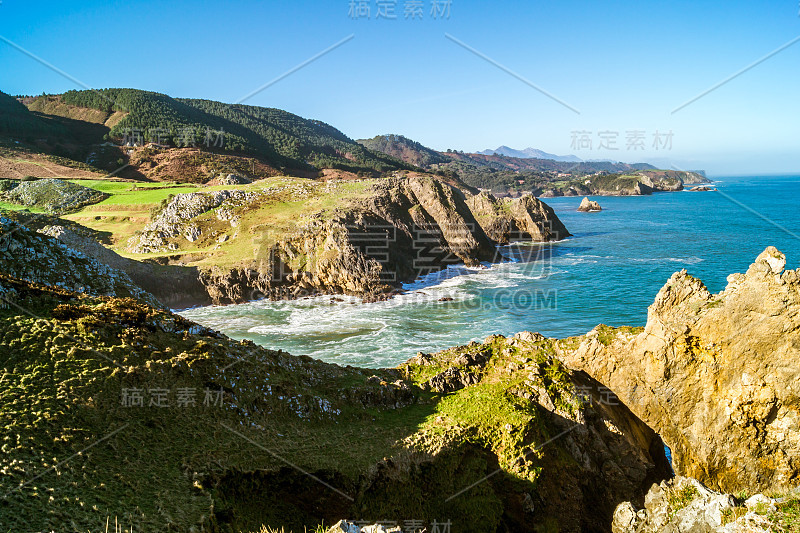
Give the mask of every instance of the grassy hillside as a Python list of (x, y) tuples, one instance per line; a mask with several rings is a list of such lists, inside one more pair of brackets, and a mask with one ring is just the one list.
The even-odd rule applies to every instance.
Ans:
[[(575, 519), (582, 508), (608, 516), (588, 516), (587, 521), (611, 520), (608, 503), (560, 496), (588, 480), (563, 440), (538, 449), (564, 432), (563, 425), (592, 425), (591, 435), (606, 429), (600, 417), (573, 394), (574, 378), (553, 356), (553, 340), (513, 341), (500, 338), (447, 351), (396, 370), (370, 370), (338, 366), (238, 342), (130, 298), (91, 297), (0, 276), (0, 288), (37, 317), (21, 314), (16, 306), (0, 310), (0, 473), (0, 531), (105, 531), (106, 522), (118, 523), (127, 531), (257, 531), (263, 524), (299, 533), (324, 521), (328, 526), (340, 518), (452, 520), (453, 531), (484, 532), (527, 521), (526, 531)], [(595, 452), (596, 440), (571, 440), (581, 451), (608, 461), (629, 448), (623, 437), (605, 437), (611, 452)], [(439, 378), (452, 367), (476, 373), (474, 386), (452, 391)], [(527, 494), (537, 502), (537, 515), (525, 515), (519, 504)], [(601, 473), (587, 483), (617, 490)], [(509, 366), (525, 365), (536, 372), (510, 373)], [(539, 393), (556, 403), (545, 409), (536, 400)]]
[(97, 91), (68, 91), (59, 97), (58, 105), (41, 101), (42, 96), (30, 103), (31, 109), (49, 110), (64, 113), (67, 109), (72, 117), (79, 114), (79, 109), (97, 110), (100, 114), (82, 113), (85, 118), (110, 126), (110, 136), (118, 141), (132, 130), (141, 130), (144, 141), (176, 146), (196, 145), (257, 156), (276, 168), (295, 170), (314, 170), (332, 168), (355, 172), (378, 173), (408, 167), (404, 163), (384, 154), (373, 152), (355, 142), (333, 127), (320, 121), (306, 119), (282, 110), (193, 99), (178, 99), (162, 94), (132, 89), (105, 89)]
[(64, 102), (61, 96), (57, 95), (42, 95), (44, 96), (31, 98), (27, 97), (23, 99), (23, 103), (25, 103), (30, 111), (42, 114), (67, 118), (104, 126), (106, 127), (105, 133), (118, 122), (128, 114), (124, 111), (111, 111), (85, 107), (70, 105)]
[[(280, 176), (244, 185), (224, 185), (205, 187), (189, 184), (167, 183), (139, 184), (128, 182), (111, 182), (103, 180), (80, 180), (80, 184), (108, 194), (108, 199), (63, 217), (109, 235), (111, 247), (122, 255), (139, 259), (170, 255), (190, 254), (191, 265), (203, 267), (230, 267), (252, 258), (256, 250), (264, 248), (270, 236), (289, 234), (292, 230), (317, 213), (332, 212), (366, 196), (373, 181), (369, 180), (340, 183), (326, 183), (299, 178)], [(229, 222), (218, 219), (215, 209), (200, 216), (195, 220), (203, 226), (204, 236), (194, 242), (179, 239), (179, 248), (167, 254), (132, 254), (127, 250), (128, 240), (145, 226), (153, 214), (176, 194), (201, 192), (210, 193), (222, 190), (249, 192), (259, 195), (253, 201), (244, 203), (233, 211), (241, 216), (235, 229)]]

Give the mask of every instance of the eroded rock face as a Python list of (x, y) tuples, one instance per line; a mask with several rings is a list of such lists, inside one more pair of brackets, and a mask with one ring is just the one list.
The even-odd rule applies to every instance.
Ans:
[[(508, 242), (510, 234), (522, 234), (525, 239), (541, 242), (561, 239), (570, 235), (550, 207), (530, 196), (510, 201), (504, 209), (494, 197), (486, 197), (489, 213), (482, 211), (474, 199), (455, 187), (429, 177), (411, 177), (402, 179), (392, 178), (377, 183), (370, 196), (359, 203), (342, 209), (331, 219), (315, 219), (273, 243), (258, 250), (250, 263), (234, 269), (210, 269), (201, 273), (201, 279), (215, 303), (239, 302), (266, 297), (274, 299), (337, 293), (384, 298), (401, 284), (454, 264), (478, 265), (482, 262), (503, 261), (496, 244)], [(159, 238), (159, 232), (178, 232), (192, 226), (191, 222), (177, 222), (187, 217), (171, 205), (158, 219), (170, 222), (153, 223), (146, 234)], [(217, 216), (237, 216), (227, 212), (228, 199), (219, 203), (215, 200), (202, 205), (217, 206)]]
[(673, 275), (649, 308), (647, 325), (641, 334), (618, 334), (606, 339), (598, 329), (585, 336), (577, 347), (560, 344), (559, 355), (570, 367), (583, 370), (613, 390), (632, 411), (660, 434), (672, 452), (675, 471), (713, 488), (733, 492), (741, 490), (780, 490), (799, 484), (800, 480), (800, 271), (785, 271), (785, 256), (771, 246), (761, 253), (745, 274), (732, 274), (724, 291), (712, 296), (702, 283), (683, 271)]
[[(111, 267), (73, 248), (46, 234), (39, 233), (10, 218), (0, 217), (0, 273), (11, 277), (23, 279), (32, 283), (52, 286), (71, 291), (98, 296), (134, 297), (154, 306), (160, 307), (160, 303), (151, 295), (135, 284), (125, 272)], [(0, 286), (0, 294), (5, 299), (0, 302), (0, 306), (7, 307), (14, 299), (14, 290), (8, 287), (4, 289)]]
[(467, 203), (481, 226), (489, 237), (496, 242), (504, 244), (515, 241), (526, 241), (544, 242), (563, 240), (571, 235), (549, 206), (531, 195), (526, 195), (515, 199), (507, 198), (497, 198), (485, 191), (467, 198)]

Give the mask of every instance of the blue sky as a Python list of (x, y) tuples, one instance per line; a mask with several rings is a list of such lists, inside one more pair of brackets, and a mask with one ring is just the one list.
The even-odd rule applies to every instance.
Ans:
[[(450, 18), (431, 17), (432, 0), (422, 0), (423, 19), (405, 19), (406, 0), (392, 2), (397, 19), (376, 19), (379, 0), (369, 0), (371, 18), (350, 18), (350, 0), (251, 2), (51, 1), (1, 0), (0, 35), (40, 57), (91, 87), (135, 87), (182, 97), (198, 97), (233, 102), (348, 36), (355, 37), (245, 102), (279, 108), (330, 123), (354, 139), (384, 133), (401, 133), (436, 149), (480, 150), (505, 144), (517, 148), (532, 146), (557, 154), (573, 153), (585, 159), (654, 160), (681, 168), (703, 168), (714, 174), (800, 172), (800, 102), (797, 97), (800, 57), (800, 41), (677, 112), (675, 108), (800, 35), (797, 1), (745, 2), (624, 2), (620, 1), (506, 2), (450, 1)], [(81, 87), (0, 41), (0, 90), (12, 94), (55, 93)], [(444, 36), (448, 34), (578, 110), (578, 114)], [(672, 149), (653, 149), (654, 132), (672, 132)], [(635, 131), (645, 134), (645, 150), (627, 150), (627, 137)], [(572, 146), (574, 131), (589, 132), (593, 149)], [(616, 139), (617, 150), (598, 149), (600, 131)]]

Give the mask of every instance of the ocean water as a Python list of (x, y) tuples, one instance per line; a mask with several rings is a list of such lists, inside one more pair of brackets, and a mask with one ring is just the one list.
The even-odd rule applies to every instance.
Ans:
[(510, 261), (481, 269), (452, 268), (407, 286), (408, 293), (385, 302), (361, 303), (359, 299), (344, 297), (340, 303), (327, 296), (288, 302), (258, 301), (239, 305), (206, 307), (184, 311), (180, 314), (239, 339), (250, 339), (263, 346), (311, 356), (331, 362), (369, 367), (396, 366), (419, 351), (431, 352), (497, 334), (509, 335), (526, 329), (554, 337), (583, 334), (598, 324), (642, 326), (646, 320), (647, 308), (673, 272), (683, 269), (704, 281), (711, 292), (723, 290), (729, 273), (744, 272), (762, 250), (771, 244), (787, 254), (788, 268), (800, 268), (800, 177), (787, 176), (718, 178), (714, 185), (720, 192), (676, 192), (637, 197), (595, 197), (605, 209), (599, 213), (577, 213), (581, 198), (546, 198), (574, 237), (554, 244), (505, 247), (503, 251)]

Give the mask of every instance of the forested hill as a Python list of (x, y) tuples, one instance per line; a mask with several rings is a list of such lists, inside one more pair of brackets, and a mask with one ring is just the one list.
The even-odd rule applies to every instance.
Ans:
[(163, 94), (133, 89), (105, 89), (101, 90), (69, 91), (60, 96), (61, 101), (69, 106), (101, 110), (110, 115), (117, 110), (128, 114), (111, 128), (109, 136), (118, 141), (128, 136), (141, 134), (143, 141), (174, 146), (208, 146), (232, 152), (257, 156), (277, 168), (292, 170), (303, 170), (333, 168), (356, 172), (382, 172), (412, 167), (386, 154), (374, 152), (350, 139), (334, 127), (319, 121), (306, 119), (282, 110), (204, 100), (173, 98)]
[(379, 135), (370, 139), (359, 139), (358, 142), (370, 149), (379, 152), (384, 153), (411, 164), (424, 168), (428, 168), (432, 165), (437, 164), (442, 164), (450, 162), (452, 158), (426, 147), (420, 143), (403, 136), (395, 134), (388, 134), (386, 135)]

